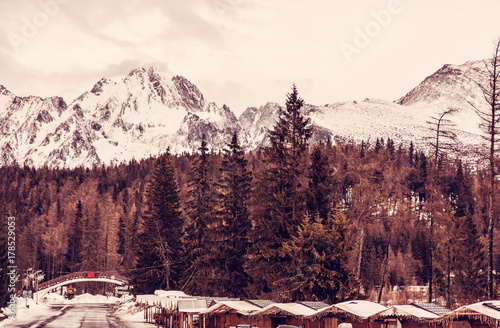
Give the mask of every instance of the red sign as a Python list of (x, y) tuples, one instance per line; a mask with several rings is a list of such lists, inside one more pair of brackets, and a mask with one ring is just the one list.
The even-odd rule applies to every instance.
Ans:
[(87, 277), (90, 278), (91, 277), (95, 277), (95, 273), (93, 272), (89, 272), (88, 274), (87, 272)]

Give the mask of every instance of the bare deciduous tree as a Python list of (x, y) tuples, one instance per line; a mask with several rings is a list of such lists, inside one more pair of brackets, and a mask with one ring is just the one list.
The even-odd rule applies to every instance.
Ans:
[(452, 128), (456, 126), (453, 122), (449, 120), (444, 118), (447, 114), (452, 114), (458, 111), (457, 109), (453, 108), (449, 108), (449, 109), (439, 114), (439, 117), (431, 116), (431, 121), (425, 122), (430, 125), (429, 130), (433, 132), (434, 136), (427, 138), (431, 146), (434, 150), (434, 161), (435, 165), (437, 165), (439, 157), (443, 152), (453, 150), (456, 145), (457, 141), (457, 136)]
[(491, 300), (494, 296), (493, 291), (493, 237), (495, 214), (494, 208), (496, 195), (496, 186), (495, 177), (497, 173), (495, 154), (499, 151), (498, 146), (500, 131), (500, 40), (497, 39), (493, 56), (490, 61), (485, 63), (488, 74), (489, 83), (485, 86), (478, 83), (478, 85), (481, 89), (488, 105), (486, 109), (479, 108), (471, 104), (481, 119), (481, 127), (484, 133), (484, 138), (488, 144), (488, 162), (490, 178), (490, 182), (488, 214), (488, 247), (487, 251), (488, 255), (488, 277), (487, 282), (488, 296)]

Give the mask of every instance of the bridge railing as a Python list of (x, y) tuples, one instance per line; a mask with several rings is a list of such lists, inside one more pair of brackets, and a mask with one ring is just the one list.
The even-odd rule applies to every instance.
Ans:
[(115, 280), (119, 281), (125, 284), (128, 284), (129, 279), (121, 275), (116, 272), (89, 271), (83, 272), (78, 272), (67, 274), (39, 284), (36, 290), (40, 290), (54, 286), (62, 282), (71, 280), (75, 279), (98, 278), (103, 278)]

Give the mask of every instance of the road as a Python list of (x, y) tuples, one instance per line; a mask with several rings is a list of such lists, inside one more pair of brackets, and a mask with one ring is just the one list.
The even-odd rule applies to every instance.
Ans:
[(10, 327), (27, 328), (110, 328), (121, 328), (126, 326), (120, 325), (119, 321), (113, 314), (113, 304), (92, 304), (80, 303), (76, 304), (52, 305), (50, 309), (54, 311), (54, 316), (47, 318), (42, 321), (35, 321), (27, 322), (21, 319)]

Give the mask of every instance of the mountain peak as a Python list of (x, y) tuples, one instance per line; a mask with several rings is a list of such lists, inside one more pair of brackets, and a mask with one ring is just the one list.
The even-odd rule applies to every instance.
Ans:
[(103, 86), (112, 84), (116, 84), (115, 82), (107, 78), (103, 77), (95, 84), (91, 90), (91, 93), (93, 93), (97, 95), (99, 95), (101, 94), (103, 90)]
[(182, 100), (187, 107), (193, 110), (197, 111), (201, 111), (205, 107), (206, 103), (203, 95), (196, 85), (192, 83), (184, 77), (179, 75), (177, 75), (172, 78), (172, 82), (173, 82)]
[(469, 61), (460, 65), (450, 64), (446, 64), (428, 77), (404, 96), (396, 101), (399, 104), (407, 106), (420, 103), (426, 105), (433, 104), (437, 105), (442, 104), (445, 106), (467, 104), (472, 100), (478, 104), (483, 97), (478, 97), (481, 89), (477, 84), (487, 85), (487, 69), (485, 65), (485, 60), (480, 61)]
[(4, 86), (0, 84), (0, 95), (12, 96), (12, 93)]

